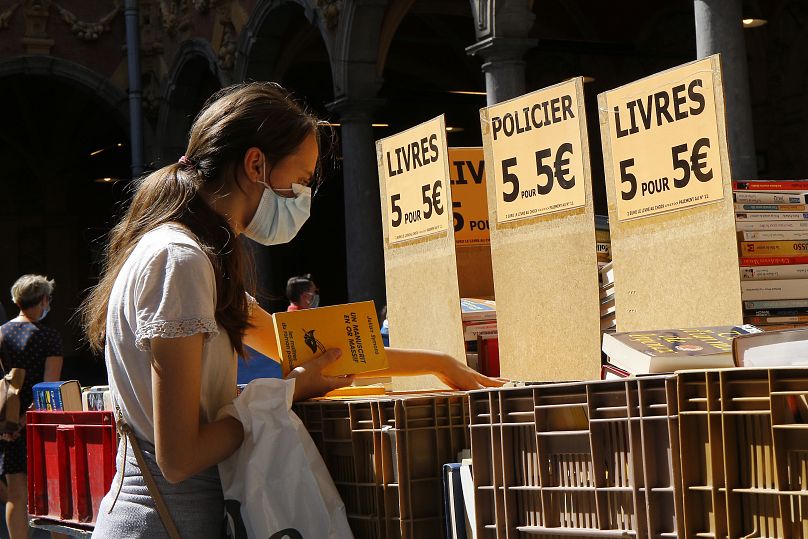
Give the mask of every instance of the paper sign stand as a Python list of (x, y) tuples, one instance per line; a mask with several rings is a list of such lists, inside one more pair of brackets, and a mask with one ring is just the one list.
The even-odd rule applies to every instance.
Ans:
[(489, 237), (487, 199), (483, 151), (483, 147), (449, 147), (448, 152), (452, 185), (452, 196), (455, 232), (457, 266), (460, 294), (461, 298), (489, 298), (494, 296), (494, 290)]
[(724, 198), (718, 202), (638, 219), (623, 221), (618, 220), (610, 132), (611, 113), (607, 111), (605, 94), (599, 95), (600, 118), (616, 291), (615, 297), (617, 332), (687, 327), (733, 325), (742, 323), (742, 317), (736, 233), (727, 148), (723, 90), (720, 75), (720, 62), (717, 55), (709, 58), (712, 67), (719, 143), (720, 163), (723, 173)]
[[(389, 228), (385, 223), (383, 233), (388, 315), (390, 330), (390, 342), (392, 347), (426, 349), (444, 352), (465, 362), (465, 354), (460, 310), (458, 280), (450, 196), (448, 159), (443, 158), (445, 186), (443, 194), (446, 211), (445, 216), (449, 224), (448, 231), (401, 243), (391, 244), (389, 240)], [(435, 376), (393, 377), (392, 388), (396, 390), (416, 390), (446, 387)], [(384, 157), (382, 153), (382, 141), (377, 141), (377, 160), (379, 167), (380, 189), (383, 217), (389, 213)], [(444, 119), (440, 116), (440, 149), (443, 157), (447, 154)]]
[(459, 245), (456, 249), (456, 258), (459, 290), (460, 298), (481, 298), (494, 296), (494, 289), (491, 250), (490, 245), (481, 245), (465, 246)]
[[(600, 330), (598, 278), (589, 152), (585, 121), (580, 122), (580, 136), (584, 167), (585, 206), (571, 210), (500, 224), (497, 220), (497, 204), (491, 136), (489, 132), (488, 109), (482, 109), (481, 116), (487, 180), (491, 251), (497, 310), (501, 376), (518, 380), (544, 381), (598, 378), (600, 367)], [(576, 87), (579, 118), (584, 119), (582, 83), (579, 78)]]

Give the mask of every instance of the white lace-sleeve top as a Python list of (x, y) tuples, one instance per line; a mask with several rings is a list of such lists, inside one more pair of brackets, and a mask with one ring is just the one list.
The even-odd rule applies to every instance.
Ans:
[(213, 266), (192, 235), (178, 225), (162, 225), (144, 235), (124, 264), (113, 286), (108, 309), (105, 358), (112, 395), (120, 407), (124, 418), (139, 437), (154, 443), (153, 400), (151, 377), (150, 340), (155, 337), (172, 338), (202, 333), (206, 335), (202, 358), (200, 417), (204, 423), (215, 419), (217, 412), (235, 397), (237, 361), (234, 349), (226, 332), (215, 320), (216, 291)]

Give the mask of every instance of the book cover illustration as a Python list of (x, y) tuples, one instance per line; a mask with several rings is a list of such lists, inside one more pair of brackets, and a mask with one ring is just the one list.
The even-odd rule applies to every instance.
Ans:
[(386, 368), (388, 364), (380, 332), (376, 311), (372, 301), (362, 302), (288, 312), (275, 313), (273, 317), (275, 325), (282, 370), (284, 376), (295, 368), (320, 355), (330, 348), (339, 348), (343, 354), (336, 362), (325, 369), (323, 374), (331, 376), (373, 371)]
[(732, 341), (735, 337), (752, 332), (758, 332), (757, 328), (750, 326), (729, 326), (725, 327), (694, 328), (688, 329), (674, 329), (655, 331), (618, 333), (612, 336), (625, 345), (651, 357), (658, 357), (675, 355), (692, 357), (726, 353), (732, 351)]

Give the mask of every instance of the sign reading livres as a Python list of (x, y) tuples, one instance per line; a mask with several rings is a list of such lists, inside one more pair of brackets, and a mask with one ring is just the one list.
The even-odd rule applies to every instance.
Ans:
[(444, 117), (440, 116), (395, 135), (377, 141), (377, 156), (380, 161), (379, 169), (386, 187), (386, 199), (383, 205), (385, 212), (385, 223), (389, 243), (400, 243), (447, 231), (449, 227), (449, 218), (451, 211), (446, 174), (447, 160)]
[(457, 246), (487, 245), (489, 241), (489, 220), (486, 189), (484, 160), (482, 147), (448, 148), (455, 240)]
[(707, 58), (651, 76), (603, 94), (606, 105), (605, 115), (608, 143), (604, 148), (604, 154), (611, 153), (611, 173), (617, 194), (616, 201), (619, 220), (636, 219), (718, 201), (724, 197), (723, 179), (724, 175), (721, 164), (714, 84), (720, 84), (720, 71), (714, 72), (711, 60)]
[(581, 117), (575, 81), (571, 80), (487, 108), (489, 128), (484, 136), (490, 137), (493, 159), (492, 167), (496, 196), (496, 208), (497, 222), (502, 223), (582, 207), (585, 203), (585, 190), (581, 179), (584, 171), (580, 125)]

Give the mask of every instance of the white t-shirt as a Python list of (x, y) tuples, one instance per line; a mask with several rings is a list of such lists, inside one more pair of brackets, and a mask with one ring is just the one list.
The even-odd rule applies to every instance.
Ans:
[(157, 337), (167, 338), (188, 336), (198, 333), (206, 333), (202, 358), (200, 416), (202, 422), (212, 421), (220, 409), (236, 396), (237, 356), (227, 333), (215, 320), (216, 290), (213, 266), (191, 233), (178, 225), (165, 224), (149, 231), (138, 243), (124, 264), (113, 286), (108, 308), (105, 358), (112, 396), (121, 408), (124, 420), (132, 427), (138, 437), (154, 443), (153, 400), (151, 377), (150, 339)]

